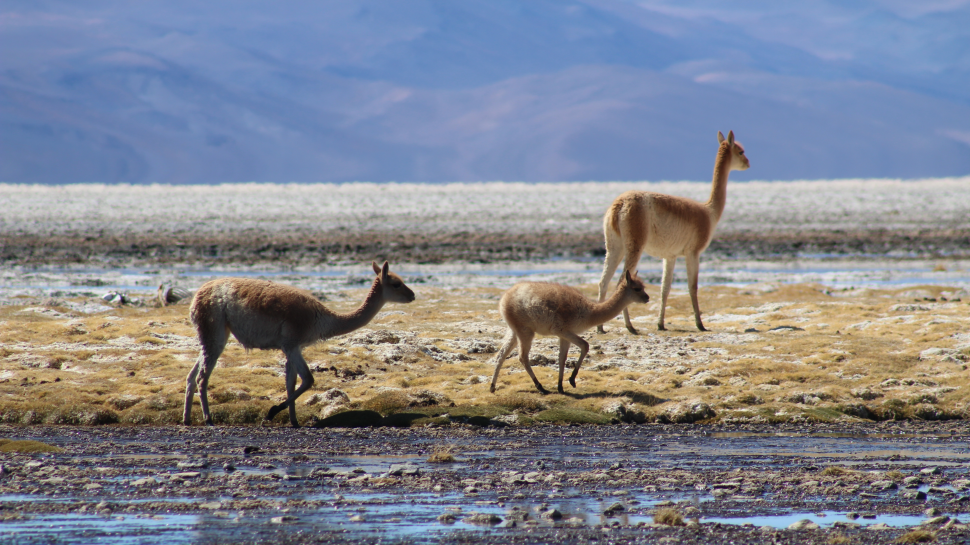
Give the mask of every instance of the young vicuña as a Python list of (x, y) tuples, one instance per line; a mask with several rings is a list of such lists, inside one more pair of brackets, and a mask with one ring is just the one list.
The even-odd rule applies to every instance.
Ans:
[(506, 358), (518, 339), (519, 343), (519, 358), (538, 390), (544, 394), (548, 393), (537, 379), (529, 363), (529, 353), (535, 334), (558, 336), (560, 340), (558, 392), (564, 393), (563, 384), (565, 364), (570, 343), (580, 347), (580, 356), (569, 379), (570, 384), (575, 387), (575, 379), (589, 348), (588, 343), (578, 335), (594, 326), (601, 324), (615, 317), (631, 303), (645, 303), (649, 301), (643, 282), (628, 270), (624, 274), (611, 298), (604, 302), (591, 301), (575, 288), (559, 284), (535, 282), (525, 282), (514, 285), (500, 299), (499, 310), (510, 329), (503, 346), (499, 351), (490, 390), (494, 394), (500, 370)]
[[(685, 256), (688, 279), (688, 286), (697, 328), (704, 332), (697, 296), (699, 256), (709, 245), (725, 207), (728, 177), (731, 170), (747, 170), (750, 165), (742, 145), (734, 140), (733, 130), (726, 139), (719, 130), (718, 134), (719, 146), (716, 159), (710, 198), (705, 204), (686, 198), (641, 191), (627, 191), (614, 200), (604, 217), (604, 228), (606, 255), (603, 272), (599, 285), (599, 301), (604, 300), (609, 283), (622, 258), (625, 270), (636, 270), (642, 253), (663, 259), (662, 287), (658, 329), (665, 330), (664, 316), (677, 256)], [(623, 312), (626, 328), (632, 333), (638, 333), (631, 322), (628, 310), (624, 308)], [(599, 325), (598, 330), (603, 333), (603, 327)]]
[[(287, 397), (284, 402), (271, 408), (265, 418), (269, 421), (287, 406), (292, 427), (299, 427), (296, 417), (295, 400), (314, 384), (314, 380), (302, 353), (304, 347), (319, 341), (351, 332), (369, 323), (377, 314), (386, 302), (410, 303), (416, 297), (399, 276), (391, 272), (386, 261), (382, 268), (372, 263), (376, 277), (362, 305), (348, 314), (339, 314), (330, 310), (310, 293), (300, 289), (264, 280), (240, 278), (227, 278), (210, 281), (201, 287), (192, 300), (190, 314), (202, 346), (199, 358), (187, 377), (183, 424), (189, 425), (194, 390), (198, 387), (204, 420), (207, 425), (213, 424), (208, 404), (207, 391), (209, 377), (224, 349), (230, 333), (247, 349), (281, 349), (286, 358), (285, 377)], [(301, 378), (300, 387), (295, 389), (297, 375)]]

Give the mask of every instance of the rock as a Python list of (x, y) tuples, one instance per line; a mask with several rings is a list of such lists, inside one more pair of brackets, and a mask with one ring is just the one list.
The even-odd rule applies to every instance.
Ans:
[(494, 514), (486, 513), (473, 513), (462, 521), (468, 524), (481, 525), (495, 525), (502, 522), (502, 518)]
[(518, 426), (521, 422), (521, 417), (517, 414), (509, 414), (507, 415), (502, 415), (496, 416), (492, 418), (493, 424), (499, 427), (504, 426)]
[(297, 521), (298, 519), (297, 517), (290, 515), (281, 515), (283, 516), (272, 517), (270, 520), (271, 523), (276, 524), (280, 524), (284, 523)]
[(855, 512), (849, 512), (845, 515), (847, 519), (854, 520), (858, 519), (861, 515), (859, 513)]
[(255, 453), (260, 451), (260, 447), (256, 446), (245, 446), (243, 449), (243, 453), (246, 454), (250, 454)]
[(665, 409), (657, 418), (658, 422), (665, 423), (691, 423), (715, 417), (716, 415), (715, 411), (707, 404), (698, 400), (691, 400)]
[(350, 399), (348, 395), (339, 389), (333, 388), (324, 392), (311, 395), (304, 403), (308, 406), (312, 406), (318, 404), (322, 404), (326, 405), (337, 404), (341, 405), (350, 403)]
[(942, 526), (950, 521), (950, 517), (946, 516), (936, 516), (922, 522), (921, 525), (924, 526)]
[(548, 509), (550, 510), (543, 511), (540, 516), (545, 519), (550, 520), (560, 520), (563, 516), (561, 512), (557, 509)]
[(222, 503), (217, 501), (209, 502), (199, 504), (198, 508), (208, 510), (217, 510), (222, 508)]
[(911, 476), (904, 478), (903, 483), (906, 485), (917, 485), (922, 484), (922, 480), (917, 476)]
[(923, 512), (925, 515), (930, 518), (938, 516), (942, 513), (939, 509), (935, 507), (932, 507)]
[(938, 467), (933, 467), (929, 468), (925, 468), (920, 470), (920, 475), (938, 475), (942, 474), (942, 470)]
[(881, 481), (877, 481), (873, 482), (870, 486), (875, 489), (884, 491), (889, 490), (897, 489), (898, 487), (894, 482), (886, 480)]
[(607, 516), (613, 516), (626, 510), (625, 506), (621, 502), (616, 502), (606, 509), (603, 513)]
[(353, 516), (349, 517), (349, 521), (352, 522), (364, 522), (365, 520), (363, 516), (363, 515), (358, 514)]
[(393, 476), (418, 476), (420, 473), (418, 466), (408, 463), (404, 464), (392, 464), (386, 474)]
[(883, 394), (875, 391), (867, 387), (857, 388), (850, 391), (850, 394), (854, 397), (868, 401), (870, 401), (882, 397)]
[(788, 529), (793, 530), (813, 530), (821, 528), (818, 524), (808, 519), (803, 519), (788, 526)]
[(901, 499), (922, 501), (926, 500), (927, 496), (925, 492), (917, 490), (902, 490), (898, 495)]
[(417, 390), (407, 394), (409, 403), (408, 404), (409, 407), (424, 407), (446, 405), (453, 403), (446, 395), (429, 390)]
[(131, 481), (130, 485), (135, 487), (146, 486), (153, 486), (158, 484), (158, 481), (154, 478), (150, 477), (147, 477)]
[(203, 469), (208, 467), (209, 465), (208, 461), (203, 459), (191, 459), (187, 460), (184, 460), (177, 463), (177, 468), (182, 469)]
[(437, 517), (438, 522), (445, 524), (451, 524), (455, 523), (457, 519), (456, 515), (449, 513), (443, 513)]
[(173, 478), (184, 479), (191, 479), (199, 477), (202, 474), (199, 472), (192, 471), (188, 472), (184, 472), (176, 473), (172, 475)]

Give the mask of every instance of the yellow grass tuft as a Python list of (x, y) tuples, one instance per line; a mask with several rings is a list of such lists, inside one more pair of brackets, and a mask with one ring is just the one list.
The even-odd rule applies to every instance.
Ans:
[(669, 526), (686, 526), (682, 515), (678, 510), (671, 508), (660, 508), (653, 516), (654, 523)]
[(454, 463), (458, 461), (455, 455), (457, 447), (451, 445), (435, 450), (429, 457), (427, 461), (431, 463)]

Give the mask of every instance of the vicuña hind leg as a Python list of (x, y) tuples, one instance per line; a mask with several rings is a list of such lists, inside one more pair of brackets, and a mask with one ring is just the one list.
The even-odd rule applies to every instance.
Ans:
[(573, 344), (580, 348), (580, 354), (576, 364), (569, 378), (569, 382), (575, 389), (576, 385), (575, 380), (578, 374), (580, 367), (588, 352), (589, 346), (588, 342), (576, 334), (569, 332), (561, 333), (560, 344), (560, 370), (558, 388), (559, 386), (559, 393), (564, 393), (562, 384), (564, 371), (564, 365), (569, 344)]
[(543, 394), (548, 394), (549, 392), (541, 385), (533, 371), (529, 362), (529, 354), (534, 336), (534, 332), (528, 331), (521, 331), (516, 334), (519, 338), (520, 350), (520, 361), (524, 366), (528, 374), (533, 381), (537, 389)]
[(227, 342), (229, 333), (227, 329), (219, 327), (203, 331), (200, 340), (203, 346), (196, 363), (190, 371), (186, 379), (186, 392), (183, 413), (183, 425), (191, 425), (191, 411), (194, 392), (198, 389), (205, 425), (213, 425), (209, 408), (207, 394), (207, 387), (209, 378)]
[(663, 267), (661, 301), (661, 307), (658, 320), (658, 330), (665, 331), (665, 311), (674, 273), (674, 268), (676, 261), (676, 257), (671, 258), (665, 258), (663, 261)]
[(502, 347), (499, 351), (495, 361), (496, 361), (496, 365), (492, 380), (490, 387), (490, 392), (495, 393), (496, 385), (500, 370), (505, 360), (515, 344), (517, 338), (514, 332), (510, 330)]
[[(289, 415), (291, 426), (295, 428), (300, 427), (296, 417), (295, 400), (314, 384), (314, 380), (307, 364), (299, 348), (295, 348), (285, 352), (286, 357), (285, 372), (285, 378), (287, 394), (287, 400), (271, 408), (267, 415), (266, 420), (271, 420), (281, 411), (285, 408), (289, 408)], [(298, 376), (301, 380), (300, 387), (296, 389), (296, 380)]]

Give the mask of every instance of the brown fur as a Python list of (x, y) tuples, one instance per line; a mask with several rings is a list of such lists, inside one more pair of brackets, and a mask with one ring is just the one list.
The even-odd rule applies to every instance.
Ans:
[[(374, 271), (377, 275), (362, 305), (350, 314), (338, 314), (330, 310), (308, 292), (297, 288), (258, 279), (232, 278), (213, 280), (203, 285), (195, 295), (190, 308), (190, 318), (195, 325), (202, 349), (199, 358), (187, 377), (183, 424), (189, 425), (194, 390), (198, 387), (205, 423), (212, 426), (207, 397), (208, 379), (231, 334), (247, 349), (280, 349), (286, 357), (285, 377), (288, 399), (268, 411), (267, 420), (271, 419), (284, 408), (289, 408), (290, 424), (298, 428), (295, 411), (295, 400), (314, 383), (314, 379), (301, 353), (304, 346), (352, 331), (369, 323), (387, 301), (408, 303), (414, 300), (414, 294), (397, 274), (390, 272), (386, 261), (381, 269), (373, 262)], [(302, 379), (299, 388), (295, 388), (297, 375)]]
[(548, 393), (537, 379), (529, 363), (529, 353), (535, 334), (554, 335), (560, 338), (558, 391), (562, 394), (565, 364), (569, 345), (574, 344), (580, 348), (581, 353), (569, 380), (570, 384), (575, 387), (575, 379), (589, 348), (589, 344), (578, 335), (584, 331), (611, 319), (630, 304), (636, 302), (646, 303), (649, 299), (641, 280), (626, 270), (616, 290), (609, 300), (602, 302), (591, 301), (574, 288), (560, 284), (531, 282), (518, 283), (507, 291), (500, 300), (499, 309), (510, 330), (505, 342), (496, 359), (496, 365), (490, 389), (494, 394), (499, 372), (508, 354), (518, 339), (520, 347), (519, 357), (529, 375), (540, 392)]
[[(699, 330), (704, 331), (697, 299), (697, 280), (700, 254), (708, 247), (725, 206), (728, 175), (731, 170), (746, 170), (750, 164), (740, 143), (735, 142), (732, 131), (726, 140), (719, 131), (719, 145), (715, 165), (711, 196), (705, 204), (687, 198), (640, 191), (629, 191), (620, 195), (609, 207), (604, 218), (604, 230), (607, 254), (599, 287), (599, 300), (604, 300), (608, 284), (621, 259), (625, 270), (635, 270), (643, 252), (664, 259), (664, 269), (661, 307), (657, 329), (664, 330), (664, 314), (673, 274), (673, 266), (678, 256), (684, 256), (687, 264), (688, 282), (696, 324)], [(637, 332), (630, 321), (628, 309), (623, 309), (626, 328), (633, 333)]]

